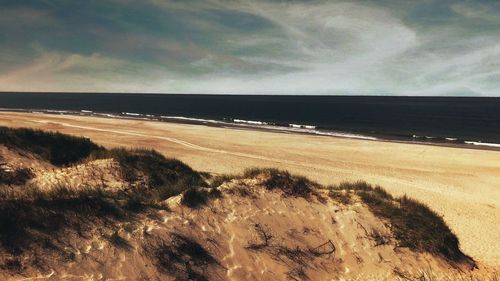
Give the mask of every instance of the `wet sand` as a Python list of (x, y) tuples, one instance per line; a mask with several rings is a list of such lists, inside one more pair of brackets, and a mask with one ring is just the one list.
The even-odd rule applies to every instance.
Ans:
[(500, 152), (475, 149), (468, 149), (438, 146), (363, 140), (285, 133), (278, 133), (160, 122), (58, 115), (0, 112), (0, 125), (14, 127), (28, 127), (59, 131), (70, 134), (89, 137), (94, 141), (105, 146), (152, 147), (170, 157), (178, 158), (198, 170), (216, 173), (238, 173), (249, 167), (275, 167), (289, 170), (325, 184), (332, 184), (347, 181), (363, 180), (382, 186), (395, 195), (406, 194), (427, 204), (441, 215), (460, 239), (462, 250), (480, 262), (500, 268)]

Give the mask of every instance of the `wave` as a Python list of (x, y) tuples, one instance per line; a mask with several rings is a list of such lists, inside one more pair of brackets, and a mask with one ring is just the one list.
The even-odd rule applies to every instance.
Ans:
[(427, 136), (412, 135), (413, 138), (420, 139), (439, 139), (439, 137)]
[(449, 137), (442, 138), (436, 137), (424, 136), (412, 135), (413, 138), (420, 139), (428, 139), (441, 140), (445, 140), (449, 142), (457, 143), (462, 143), (468, 145), (480, 146), (491, 147), (500, 148), (500, 143), (491, 143), (479, 141), (464, 141), (457, 139), (459, 138)]
[(450, 142), (454, 142), (458, 141), (458, 138), (452, 137), (442, 137), (426, 136), (412, 135), (412, 138), (419, 139), (439, 140), (445, 140)]
[(496, 143), (486, 143), (479, 141), (464, 141), (465, 144), (467, 144), (479, 146), (493, 147), (500, 148), (500, 144)]
[(338, 132), (332, 132), (316, 131), (315, 134), (320, 135), (331, 136), (338, 137), (351, 138), (355, 139), (372, 140), (378, 140), (378, 138), (374, 137), (357, 134), (346, 133)]
[(250, 127), (254, 127), (272, 130), (275, 131), (280, 131), (298, 133), (303, 133), (319, 135), (324, 136), (328, 136), (359, 139), (370, 140), (376, 140), (378, 138), (359, 134), (323, 130), (317, 130), (315, 126), (306, 125), (307, 127), (304, 125), (292, 127), (290, 125), (289, 127), (273, 125), (264, 125), (262, 126), (248, 126)]
[(136, 113), (126, 112), (122, 112), (123, 115), (132, 116), (142, 116), (142, 114)]
[(240, 119), (233, 119), (233, 122), (238, 123), (242, 123), (254, 125), (269, 125), (269, 123), (261, 121), (246, 120)]
[[(19, 109), (0, 108), (0, 111), (28, 112), (46, 114), (68, 114), (92, 116), (98, 116), (110, 118), (131, 118), (144, 120), (173, 121), (180, 121), (204, 124), (223, 125), (221, 126), (263, 129), (273, 131), (296, 133), (314, 134), (314, 135), (338, 137), (355, 139), (370, 140), (379, 140), (379, 138), (360, 134), (334, 131), (326, 129), (319, 129), (314, 125), (309, 125), (292, 123), (279, 125), (262, 121), (238, 119), (228, 119), (229, 121), (178, 116), (155, 115), (149, 114), (143, 114), (131, 112), (111, 113), (106, 113), (94, 112), (90, 110), (81, 110), (77, 111), (63, 110)], [(464, 141), (454, 137), (437, 137), (421, 135), (412, 135), (411, 137), (423, 142), (430, 141), (457, 143), (468, 145), (497, 148), (500, 148), (500, 143), (493, 143), (478, 141)]]
[(65, 114), (71, 113), (70, 111), (60, 110), (46, 110), (43, 112), (50, 113)]
[(161, 115), (160, 118), (170, 120), (177, 120), (195, 122), (207, 123), (220, 124), (224, 124), (228, 122), (219, 121), (211, 119), (192, 118), (188, 117), (178, 116), (167, 116)]
[(309, 125), (292, 124), (297, 126), (281, 126), (262, 121), (251, 120), (237, 119), (232, 119), (232, 122), (221, 121), (210, 119), (193, 118), (189, 117), (177, 116), (166, 116), (162, 115), (160, 118), (170, 120), (177, 120), (194, 122), (205, 123), (233, 126), (253, 128), (263, 129), (275, 131), (291, 132), (300, 133), (304, 133), (327, 136), (350, 138), (370, 140), (377, 140), (377, 138), (358, 134), (321, 130), (316, 130), (317, 126)]
[(92, 115), (105, 117), (112, 118), (121, 118), (121, 116), (113, 114), (103, 113), (91, 113)]
[(316, 126), (310, 125), (294, 124), (289, 124), (289, 127), (296, 128), (312, 129), (316, 129)]

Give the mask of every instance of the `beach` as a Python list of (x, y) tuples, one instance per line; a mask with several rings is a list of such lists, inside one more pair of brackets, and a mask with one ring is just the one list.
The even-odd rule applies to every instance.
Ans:
[(500, 151), (494, 151), (416, 144), (287, 133), (268, 132), (254, 130), (139, 120), (25, 113), (0, 112), (0, 125), (12, 127), (26, 127), (60, 131), (64, 133), (87, 137), (106, 147), (124, 146), (129, 147), (154, 148), (168, 157), (173, 157), (183, 161), (195, 169), (216, 174), (239, 173), (249, 167), (274, 167), (288, 170), (293, 173), (306, 176), (323, 184), (335, 184), (344, 181), (355, 181), (362, 180), (383, 187), (396, 196), (405, 194), (426, 204), (442, 216), (461, 241), (462, 250), (484, 265), (500, 267), (500, 189)]

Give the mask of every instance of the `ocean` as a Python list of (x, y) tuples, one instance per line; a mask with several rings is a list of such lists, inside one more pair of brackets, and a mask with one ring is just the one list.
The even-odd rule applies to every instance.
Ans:
[(423, 142), (434, 142), (477, 146), (500, 147), (500, 98), (454, 97), (401, 97), (379, 96), (286, 96), (230, 95), (132, 94), (106, 93), (0, 93), (0, 109), (7, 110), (35, 111), (56, 114), (69, 114), (92, 115), (119, 118), (136, 118), (178, 122), (199, 123), (216, 126), (250, 127), (271, 130), (372, 139), (382, 139)]

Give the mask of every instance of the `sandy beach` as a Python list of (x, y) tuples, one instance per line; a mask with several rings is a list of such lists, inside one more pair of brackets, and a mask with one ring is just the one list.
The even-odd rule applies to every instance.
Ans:
[(370, 183), (381, 185), (394, 195), (406, 194), (427, 204), (441, 215), (460, 239), (462, 250), (483, 264), (496, 267), (500, 266), (500, 191), (500, 152), (483, 150), (364, 140), (284, 133), (277, 133), (161, 122), (58, 115), (0, 112), (0, 125), (12, 127), (27, 127), (58, 131), (70, 134), (87, 137), (104, 146), (151, 147), (170, 157), (178, 158), (198, 170), (216, 173), (238, 173), (249, 167), (277, 167), (305, 176), (324, 184), (331, 184), (347, 181), (365, 180)]

